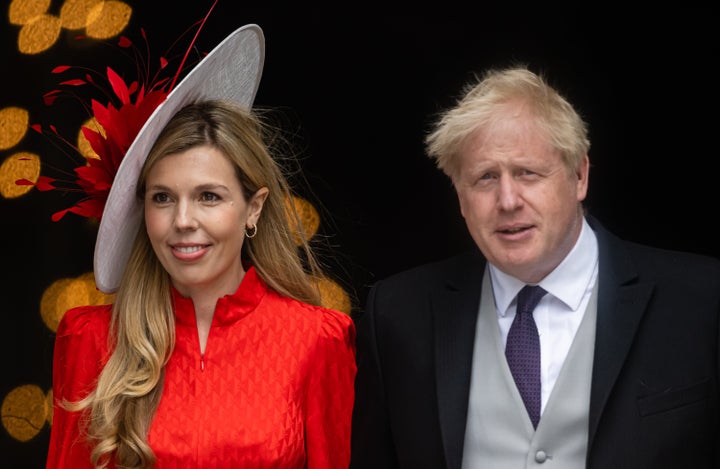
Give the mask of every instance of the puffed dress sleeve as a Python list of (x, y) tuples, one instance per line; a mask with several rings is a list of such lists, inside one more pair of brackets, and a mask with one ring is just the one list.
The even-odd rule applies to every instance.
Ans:
[(355, 327), (350, 315), (327, 309), (311, 362), (306, 420), (307, 469), (344, 469), (349, 466), (350, 454), (350, 433), (354, 392), (354, 381), (356, 372), (355, 351)]
[(53, 358), (53, 414), (46, 469), (93, 469), (90, 459), (90, 449), (81, 430), (82, 412), (68, 412), (60, 404), (63, 400), (76, 401), (86, 396), (94, 387), (98, 376), (107, 358), (107, 341), (110, 316), (110, 306), (85, 306), (68, 310), (61, 320), (56, 333)]

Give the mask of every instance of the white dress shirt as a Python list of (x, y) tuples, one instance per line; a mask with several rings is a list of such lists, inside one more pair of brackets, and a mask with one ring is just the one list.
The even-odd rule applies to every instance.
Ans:
[[(596, 236), (583, 218), (581, 233), (575, 245), (566, 257), (552, 272), (539, 282), (540, 286), (548, 292), (540, 301), (533, 314), (538, 329), (541, 351), (541, 413), (545, 407), (582, 319), (597, 277), (598, 267), (598, 249)], [(504, 345), (516, 312), (516, 296), (525, 283), (502, 272), (489, 263), (489, 268), (500, 329)]]

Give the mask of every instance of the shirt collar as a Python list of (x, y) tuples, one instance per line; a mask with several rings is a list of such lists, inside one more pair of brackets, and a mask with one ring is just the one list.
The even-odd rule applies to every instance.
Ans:
[[(583, 217), (580, 236), (571, 250), (559, 265), (543, 279), (538, 284), (548, 292), (572, 310), (577, 310), (587, 289), (592, 283), (597, 275), (598, 253), (597, 238), (585, 219)], [(512, 302), (525, 283), (501, 271), (492, 264), (488, 263), (497, 310), (501, 316), (505, 316)]]

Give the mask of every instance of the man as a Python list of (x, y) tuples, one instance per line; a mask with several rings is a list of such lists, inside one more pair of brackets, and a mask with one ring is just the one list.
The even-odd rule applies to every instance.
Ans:
[[(440, 117), (426, 141), (428, 154), (453, 182), (467, 227), (478, 249), (447, 260), (411, 269), (376, 283), (369, 293), (365, 312), (358, 319), (358, 368), (353, 426), (352, 469), (450, 469), (547, 467), (552, 469), (667, 468), (720, 468), (720, 403), (718, 381), (720, 362), (720, 260), (693, 254), (661, 250), (620, 240), (584, 211), (589, 171), (587, 126), (570, 104), (540, 76), (522, 67), (488, 71), (455, 106)], [(518, 293), (536, 285), (535, 306), (518, 308)]]

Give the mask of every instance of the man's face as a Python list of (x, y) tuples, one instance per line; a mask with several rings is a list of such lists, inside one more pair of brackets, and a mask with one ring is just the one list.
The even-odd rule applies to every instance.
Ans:
[(472, 136), (463, 149), (454, 183), (458, 195), (461, 211), (471, 235), (477, 245), (490, 262), (504, 272), (529, 283), (538, 282), (557, 266), (572, 248), (581, 230), (582, 214), (582, 202), (587, 194), (589, 163), (587, 155), (577, 170), (568, 171), (559, 153), (535, 124), (521, 104), (506, 104), (500, 118), (482, 131)]

